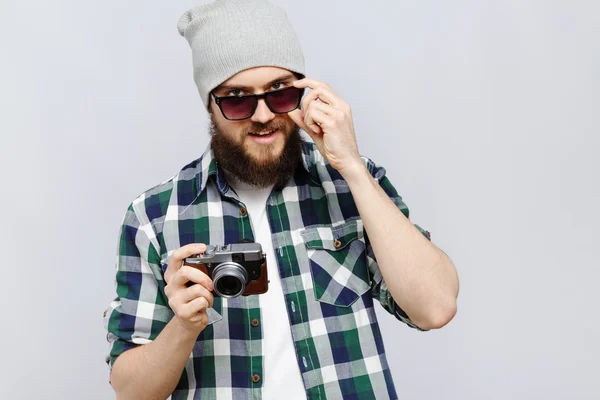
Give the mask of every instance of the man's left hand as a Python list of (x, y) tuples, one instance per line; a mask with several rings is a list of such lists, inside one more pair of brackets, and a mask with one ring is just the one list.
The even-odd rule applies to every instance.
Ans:
[(311, 90), (303, 99), (300, 108), (288, 113), (290, 117), (298, 126), (309, 134), (323, 157), (337, 170), (342, 174), (363, 164), (358, 151), (351, 110), (350, 106), (326, 84), (309, 78), (294, 81), (293, 86), (300, 88), (310, 88)]

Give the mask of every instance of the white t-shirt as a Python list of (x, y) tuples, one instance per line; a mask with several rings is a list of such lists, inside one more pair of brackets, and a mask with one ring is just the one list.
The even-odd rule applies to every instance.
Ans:
[(227, 174), (228, 183), (233, 187), (242, 203), (246, 206), (253, 228), (255, 242), (261, 244), (263, 251), (267, 256), (267, 271), (270, 282), (267, 293), (259, 295), (259, 301), (261, 309), (261, 320), (263, 336), (263, 399), (273, 399), (285, 397), (287, 400), (306, 399), (306, 394), (293, 343), (288, 315), (286, 310), (279, 272), (271, 237), (271, 232), (266, 209), (266, 202), (273, 187), (257, 188), (239, 181)]

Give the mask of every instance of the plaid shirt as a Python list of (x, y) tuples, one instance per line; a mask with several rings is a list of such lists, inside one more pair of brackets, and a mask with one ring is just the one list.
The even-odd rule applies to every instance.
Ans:
[[(273, 190), (266, 205), (276, 259), (298, 363), (308, 399), (397, 399), (373, 305), (374, 298), (398, 319), (417, 329), (392, 298), (384, 282), (350, 190), (342, 176), (325, 161), (313, 143), (303, 138), (302, 166), (282, 189)], [(164, 292), (167, 260), (174, 250), (189, 243), (224, 244), (236, 243), (242, 239), (254, 239), (249, 216), (236, 194), (228, 185), (209, 147), (203, 156), (187, 165), (174, 177), (145, 192), (133, 201), (126, 211), (120, 233), (116, 272), (117, 296), (106, 312), (104, 321), (110, 345), (107, 361), (111, 368), (116, 358), (126, 350), (154, 340), (174, 315)], [(208, 310), (209, 324), (199, 335), (172, 399), (260, 399), (263, 380), (263, 340), (262, 325), (250, 322), (261, 317), (258, 295), (226, 299), (215, 297), (213, 308)], [(400, 210), (408, 217), (408, 209), (385, 175), (385, 170), (363, 157), (369, 171)], [(429, 239), (429, 233), (416, 226)]]

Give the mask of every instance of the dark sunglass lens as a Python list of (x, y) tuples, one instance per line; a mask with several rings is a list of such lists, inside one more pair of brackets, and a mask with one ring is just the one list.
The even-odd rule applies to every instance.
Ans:
[(273, 112), (281, 113), (285, 113), (291, 111), (295, 109), (299, 106), (302, 93), (303, 90), (300, 88), (296, 88), (293, 87), (269, 93), (266, 97), (266, 101)]
[(252, 97), (229, 97), (221, 99), (221, 106), (224, 116), (229, 119), (244, 119), (250, 117), (256, 102), (256, 99)]

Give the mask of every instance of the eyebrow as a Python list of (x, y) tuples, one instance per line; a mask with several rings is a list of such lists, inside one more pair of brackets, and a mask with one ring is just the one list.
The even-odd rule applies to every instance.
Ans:
[[(248, 86), (232, 84), (221, 84), (215, 91), (229, 90), (233, 90), (238, 89), (247, 91), (251, 92), (253, 88)], [(264, 87), (269, 87), (275, 83), (290, 80), (296, 77), (291, 73), (288, 74), (284, 75), (273, 80), (267, 83)]]

